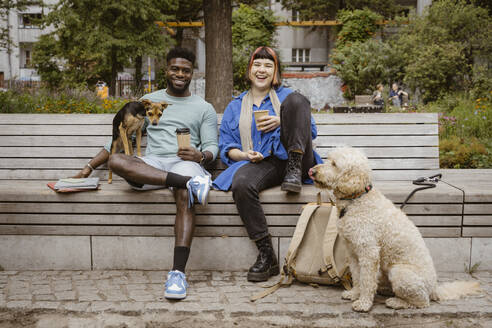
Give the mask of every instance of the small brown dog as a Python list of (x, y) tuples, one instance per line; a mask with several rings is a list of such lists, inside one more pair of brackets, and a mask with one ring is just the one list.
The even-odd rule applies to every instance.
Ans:
[[(167, 102), (154, 103), (149, 100), (145, 99), (140, 102), (136, 101), (130, 102), (126, 104), (118, 111), (113, 120), (111, 151), (110, 150), (111, 155), (124, 149), (125, 155), (133, 155), (133, 147), (130, 140), (132, 134), (136, 133), (136, 141), (137, 155), (141, 157), (141, 145), (142, 129), (146, 115), (152, 125), (157, 125), (163, 113), (164, 109), (168, 106)], [(112, 183), (112, 172), (110, 169), (109, 172), (108, 183)]]

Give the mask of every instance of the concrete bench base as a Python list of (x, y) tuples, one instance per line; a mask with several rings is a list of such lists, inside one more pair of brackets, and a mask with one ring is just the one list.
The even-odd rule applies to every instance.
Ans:
[[(5, 270), (128, 270), (169, 270), (172, 266), (172, 259), (174, 243), (174, 237), (88, 236), (5, 236), (0, 236), (0, 249), (9, 250), (0, 252), (0, 262)], [(247, 270), (254, 263), (257, 253), (254, 243), (245, 237), (194, 237), (188, 268), (192, 270), (213, 270), (218, 268), (222, 270), (239, 271)], [(446, 271), (462, 272), (479, 263), (478, 270), (492, 270), (492, 238), (424, 238), (430, 250), (437, 270)], [(281, 264), (285, 256), (291, 239), (274, 237), (273, 242)]]

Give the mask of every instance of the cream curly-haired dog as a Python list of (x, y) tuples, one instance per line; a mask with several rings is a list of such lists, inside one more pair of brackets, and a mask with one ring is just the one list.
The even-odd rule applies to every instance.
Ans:
[(417, 228), (408, 217), (371, 184), (371, 171), (367, 158), (357, 149), (345, 147), (336, 149), (329, 154), (325, 164), (317, 165), (310, 170), (310, 175), (318, 188), (331, 190), (340, 216), (338, 223), (339, 234), (346, 240), (350, 256), (349, 263), (353, 281), (353, 288), (343, 293), (342, 298), (354, 301), (352, 305), (353, 310), (365, 312), (370, 310), (378, 285), (381, 290), (392, 291), (393, 297), (386, 299), (386, 306), (396, 309), (428, 307), (430, 300), (444, 300), (455, 299), (465, 295), (478, 293), (480, 290), (478, 282), (470, 281), (459, 281), (438, 285), (433, 261), (421, 235)]

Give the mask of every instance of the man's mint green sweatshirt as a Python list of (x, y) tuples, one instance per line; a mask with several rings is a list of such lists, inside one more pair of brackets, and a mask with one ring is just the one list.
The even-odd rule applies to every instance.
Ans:
[[(140, 99), (147, 99), (153, 102), (157, 102), (166, 101), (169, 105), (163, 112), (163, 114), (157, 126), (149, 124), (148, 118), (146, 118), (144, 128), (147, 132), (147, 146), (145, 156), (151, 155), (163, 157), (170, 157), (177, 156), (178, 146), (175, 132), (177, 128), (189, 128), (191, 137), (191, 146), (201, 151), (208, 151), (212, 153), (215, 160), (218, 152), (218, 138), (217, 115), (212, 105), (199, 96), (193, 95), (186, 97), (175, 97), (168, 95), (165, 88), (145, 95)], [(104, 146), (109, 153), (111, 141)]]

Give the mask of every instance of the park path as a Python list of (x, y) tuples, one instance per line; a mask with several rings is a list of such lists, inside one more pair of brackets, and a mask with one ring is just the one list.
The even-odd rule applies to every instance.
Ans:
[(163, 298), (163, 282), (167, 273), (163, 271), (2, 271), (0, 275), (0, 328), (34, 327), (38, 328), (85, 327), (105, 327), (109, 328), (138, 327), (146, 328), (183, 327), (351, 327), (492, 327), (492, 272), (482, 271), (471, 275), (463, 273), (439, 273), (440, 281), (448, 281), (454, 279), (476, 279), (480, 281), (484, 294), (459, 300), (433, 304), (427, 309), (395, 311), (384, 306), (384, 298), (377, 296), (375, 305), (369, 314), (353, 313), (349, 302), (340, 299), (341, 289), (337, 287), (313, 286), (297, 283), (288, 288), (282, 288), (273, 294), (254, 303), (249, 301), (249, 297), (262, 289), (259, 285), (247, 282), (244, 272), (193, 271), (188, 273), (189, 289), (187, 299), (173, 303)]

